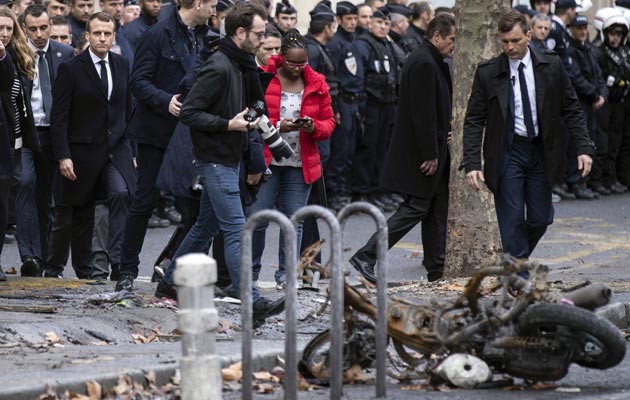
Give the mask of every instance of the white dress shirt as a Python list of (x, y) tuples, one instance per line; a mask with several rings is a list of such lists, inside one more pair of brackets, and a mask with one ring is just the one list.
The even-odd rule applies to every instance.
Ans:
[(101, 66), (100, 61), (104, 60), (106, 62), (106, 66), (108, 83), (108, 88), (107, 99), (110, 99), (113, 87), (113, 83), (110, 64), (109, 61), (109, 53), (107, 53), (104, 59), (102, 59), (95, 55), (90, 48), (89, 50), (90, 56), (93, 62), (97, 72), (97, 74), (100, 78)]
[(521, 62), (525, 65), (524, 72), (532, 115), (535, 131), (535, 136), (538, 136), (539, 130), (538, 125), (536, 103), (536, 98), (535, 81), (531, 54), (528, 48), (526, 55), (522, 60), (517, 60), (509, 59), (511, 80), (513, 86), (514, 98), (514, 104), (515, 134), (526, 137), (528, 136), (524, 118), (520, 86), (519, 73), (518, 69)]
[[(28, 44), (35, 54), (36, 55), (35, 64), (35, 68), (36, 74), (33, 80), (33, 86), (31, 96), (31, 106), (32, 108), (35, 126), (40, 127), (50, 126), (50, 123), (47, 118), (44, 110), (43, 95), (41, 90), (39, 68), (39, 57), (38, 51), (43, 50), (46, 54), (48, 51), (50, 42), (48, 41), (43, 49), (36, 48), (32, 42), (28, 39)], [(50, 76), (51, 84), (52, 86), (52, 76)]]

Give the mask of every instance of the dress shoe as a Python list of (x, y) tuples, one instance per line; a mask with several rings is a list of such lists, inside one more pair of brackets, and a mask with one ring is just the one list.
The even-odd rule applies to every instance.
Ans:
[(354, 255), (349, 261), (352, 266), (370, 283), (376, 284), (376, 276), (374, 266), (367, 262), (361, 260)]
[(159, 208), (156, 214), (159, 218), (166, 219), (170, 221), (171, 223), (176, 224), (180, 223), (182, 218), (181, 214), (179, 213), (175, 207), (171, 206), (167, 207)]
[(163, 281), (160, 281), (157, 286), (154, 294), (156, 298), (166, 298), (177, 301), (177, 290), (172, 286), (168, 284)]
[(0, 268), (0, 281), (7, 281), (7, 278), (1, 267)]
[(590, 188), (594, 193), (598, 193), (601, 195), (606, 196), (611, 194), (612, 192), (603, 185), (601, 184), (595, 184), (590, 187)]
[(442, 278), (443, 274), (443, 270), (436, 270), (438, 271), (434, 271), (428, 272), (427, 277), (428, 282), (433, 282), (438, 280)]
[(39, 262), (37, 259), (29, 257), (23, 263), (20, 269), (21, 276), (34, 277), (41, 277), (41, 272)]
[(63, 274), (62, 273), (48, 270), (44, 270), (43, 275), (44, 278), (54, 278), (61, 279), (63, 278)]
[(557, 194), (558, 195), (563, 199), (574, 199), (577, 197), (571, 191), (570, 193), (568, 186), (564, 183), (561, 184), (557, 184), (552, 187), (552, 192)]
[(594, 193), (588, 189), (584, 183), (580, 183), (576, 184), (571, 184), (570, 189), (570, 190), (575, 196), (578, 199), (592, 200), (596, 197), (592, 194)]
[(253, 305), (253, 311), (254, 327), (256, 328), (260, 326), (264, 323), (266, 318), (279, 314), (284, 311), (285, 303), (285, 298), (283, 297), (274, 301), (264, 297), (260, 297)]
[(153, 213), (148, 222), (148, 228), (164, 228), (170, 226), (170, 221), (167, 219), (163, 219), (154, 214)]
[(616, 181), (610, 186), (610, 190), (612, 193), (619, 194), (624, 193), (629, 190), (628, 189), (626, 186), (617, 181)]
[(121, 275), (116, 285), (115, 290), (116, 291), (127, 291), (131, 292), (133, 289), (133, 282), (134, 278), (130, 275)]

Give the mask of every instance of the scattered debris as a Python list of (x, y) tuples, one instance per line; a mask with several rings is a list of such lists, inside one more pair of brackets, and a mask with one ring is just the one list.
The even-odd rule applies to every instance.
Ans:
[(11, 267), (11, 268), (5, 271), (4, 270), (5, 274), (12, 275), (16, 275), (17, 273), (17, 271), (15, 267)]
[(240, 381), (242, 378), (242, 362), (238, 362), (233, 364), (228, 367), (221, 370), (223, 381)]
[(85, 332), (90, 335), (96, 338), (106, 342), (109, 344), (116, 344), (118, 343), (116, 339), (110, 337), (103, 333), (88, 329), (84, 329)]
[(28, 306), (22, 305), (0, 305), (0, 311), (19, 312), (39, 313), (48, 314), (53, 314), (58, 312), (57, 308), (53, 306), (38, 306), (32, 305)]

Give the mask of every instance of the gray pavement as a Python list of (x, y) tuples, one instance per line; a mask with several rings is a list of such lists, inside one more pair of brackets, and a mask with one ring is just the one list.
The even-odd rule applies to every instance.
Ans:
[[(172, 231), (167, 228), (150, 230), (142, 253), (137, 303), (94, 305), (85, 301), (92, 294), (111, 292), (114, 286), (87, 286), (75, 280), (65, 280), (53, 288), (47, 287), (49, 281), (10, 277), (10, 284), (0, 284), (0, 295), (3, 304), (53, 305), (58, 308), (57, 314), (44, 314), (0, 312), (0, 343), (18, 344), (8, 348), (0, 346), (0, 367), (4, 375), (3, 384), (0, 388), (0, 399), (32, 399), (47, 385), (81, 391), (86, 380), (97, 379), (105, 384), (114, 382), (118, 374), (129, 374), (141, 381), (144, 370), (157, 370), (159, 382), (166, 382), (177, 366), (180, 349), (180, 342), (164, 342), (175, 327), (175, 312), (161, 304), (153, 304), (153, 284), (148, 283), (153, 262)], [(591, 201), (565, 201), (556, 205), (556, 219), (534, 254), (534, 258), (552, 266), (551, 280), (570, 282), (586, 280), (607, 282), (616, 291), (613, 301), (621, 302), (608, 313), (627, 323), (630, 312), (630, 275), (627, 268), (630, 263), (630, 193)], [(606, 371), (589, 370), (572, 366), (570, 373), (559, 385), (574, 393), (553, 390), (539, 391), (530, 390), (514, 392), (501, 389), (469, 391), (451, 390), (447, 392), (431, 391), (392, 383), (387, 398), (396, 399), (424, 398), (437, 399), (554, 399), (558, 398), (595, 399), (630, 399), (630, 362), (627, 356), (621, 365)], [(419, 243), (420, 232), (417, 226), (391, 251), (389, 275), (392, 282), (421, 281), (426, 273), (421, 266), (422, 249)], [(227, 326), (216, 346), (225, 366), (240, 358), (239, 306), (219, 303), (220, 316)], [(259, 341), (253, 346), (258, 355), (258, 367), (268, 369), (282, 351), (282, 316), (271, 321), (257, 337)], [(373, 223), (366, 217), (354, 217), (348, 222), (344, 242), (344, 255), (346, 259), (364, 243), (373, 229)], [(271, 227), (269, 232), (262, 276), (263, 285), (273, 280), (274, 267), (277, 263), (277, 228)], [(300, 292), (299, 319), (318, 308), (323, 294)], [(318, 324), (300, 322), (298, 329), (300, 347), (325, 326), (325, 321)], [(373, 385), (356, 385), (346, 387), (346, 399), (364, 399), (373, 397)], [(5, 269), (20, 266), (15, 244), (7, 244), (3, 252), (2, 264)], [(138, 332), (146, 336), (157, 326), (164, 335), (159, 342), (135, 344), (132, 335)], [(299, 394), (300, 398), (311, 399), (328, 398), (327, 390)], [(100, 340), (86, 333), (86, 329), (99, 332), (116, 344), (103, 345)], [(46, 343), (45, 332), (54, 332), (61, 338), (59, 343)], [(26, 300), (19, 297), (35, 288), (40, 295)], [(52, 293), (81, 296), (74, 299), (47, 297)], [(276, 297), (282, 294), (274, 289), (264, 289), (266, 295)], [(225, 392), (225, 398), (240, 398), (239, 392)], [(281, 393), (261, 395), (263, 399), (281, 398)]]

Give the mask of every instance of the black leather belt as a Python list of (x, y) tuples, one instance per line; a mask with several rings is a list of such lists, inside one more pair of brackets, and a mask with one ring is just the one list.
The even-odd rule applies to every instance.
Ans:
[(358, 99), (358, 95), (356, 94), (347, 93), (343, 92), (340, 92), (340, 95), (343, 100), (351, 102), (359, 100)]
[(533, 138), (530, 138), (526, 136), (522, 136), (520, 135), (514, 134), (513, 138), (513, 142), (516, 143), (521, 143), (536, 144), (541, 142), (540, 137), (540, 135), (537, 136)]

